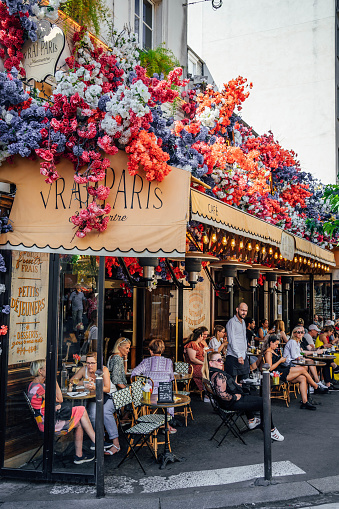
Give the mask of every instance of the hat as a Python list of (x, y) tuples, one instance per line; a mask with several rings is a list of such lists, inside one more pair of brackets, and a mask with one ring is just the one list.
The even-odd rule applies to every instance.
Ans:
[(334, 322), (330, 320), (328, 320), (325, 322), (325, 326), (334, 326)]
[(321, 331), (315, 324), (311, 324), (308, 329), (309, 331), (314, 330), (318, 332), (322, 332)]

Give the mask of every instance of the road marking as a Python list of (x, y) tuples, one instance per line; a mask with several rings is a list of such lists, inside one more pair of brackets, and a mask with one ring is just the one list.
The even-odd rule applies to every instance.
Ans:
[[(183, 472), (179, 474), (167, 476), (151, 476), (140, 479), (135, 479), (125, 476), (105, 476), (105, 490), (107, 494), (155, 493), (159, 492), (207, 486), (214, 486), (225, 485), (264, 477), (264, 464), (255, 464), (243, 466), (219, 469), (188, 472)], [(281, 461), (272, 463), (272, 473), (273, 477), (304, 474), (306, 473), (294, 464), (289, 461)], [(57, 495), (68, 494), (95, 493), (95, 487), (91, 486), (76, 486), (72, 485), (56, 484), (49, 493)]]

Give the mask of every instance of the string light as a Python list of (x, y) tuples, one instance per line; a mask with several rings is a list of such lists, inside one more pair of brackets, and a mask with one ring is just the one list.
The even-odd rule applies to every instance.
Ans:
[(243, 249), (244, 245), (243, 241), (240, 241), (239, 248), (239, 249)]
[(277, 251), (276, 253), (275, 251), (274, 255), (274, 259), (278, 259), (279, 256)]
[(266, 249), (264, 246), (262, 249), (262, 254), (265, 254), (266, 253)]
[(232, 238), (231, 243), (231, 247), (234, 248), (236, 244), (236, 242), (234, 238)]
[(318, 266), (317, 262), (314, 263), (314, 268), (317, 268)]
[(297, 257), (294, 257), (294, 263), (297, 263), (298, 261)]
[(309, 259), (307, 263), (308, 265), (309, 267), (311, 265), (311, 261)]
[(302, 257), (299, 257), (299, 263), (302, 263)]
[(307, 259), (305, 257), (303, 260), (304, 265), (305, 264), (307, 263)]
[(284, 259), (283, 258), (282, 254), (280, 254), (279, 257), (280, 260)]
[(250, 252), (252, 249), (252, 245), (250, 241), (247, 246), (247, 248)]
[(322, 263), (321, 267), (322, 271), (324, 269), (324, 265)]
[(273, 254), (273, 250), (271, 246), (269, 249), (269, 255), (272, 255)]
[(259, 252), (260, 251), (260, 247), (259, 244), (256, 244), (255, 247), (255, 251)]
[(216, 233), (213, 233), (211, 237), (211, 240), (214, 244), (217, 240), (217, 236)]
[(225, 245), (227, 244), (227, 241), (226, 236), (223, 236), (222, 239), (222, 244)]
[(204, 233), (203, 238), (203, 240), (202, 238), (204, 244), (208, 244), (209, 243), (209, 239), (206, 233)]

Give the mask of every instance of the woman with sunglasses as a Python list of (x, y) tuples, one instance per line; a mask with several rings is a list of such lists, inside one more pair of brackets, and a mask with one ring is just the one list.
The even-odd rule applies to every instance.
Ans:
[(300, 382), (300, 391), (302, 399), (301, 409), (316, 410), (316, 406), (312, 405), (308, 400), (308, 385), (312, 386), (315, 390), (316, 393), (325, 393), (326, 391), (315, 382), (304, 366), (285, 366), (286, 358), (278, 355), (277, 351), (279, 344), (279, 338), (275, 335), (270, 335), (266, 337), (263, 347), (262, 352), (264, 360), (270, 367), (270, 371), (278, 371), (280, 375), (280, 380), (283, 382), (293, 382), (291, 383)]
[[(253, 429), (261, 425), (263, 421), (263, 398), (258, 396), (254, 396), (244, 393), (240, 385), (238, 385), (232, 377), (224, 371), (224, 362), (219, 352), (209, 352), (205, 357), (202, 372), (203, 377), (210, 380), (215, 396), (220, 406), (226, 410), (235, 410), (244, 411), (248, 419), (248, 425), (249, 429)], [(271, 439), (277, 441), (283, 441), (284, 438), (273, 424), (272, 415), (271, 418)], [(254, 411), (260, 411), (260, 418), (254, 416)]]
[[(104, 404), (104, 425), (109, 437), (109, 442), (104, 443), (105, 455), (113, 455), (120, 451), (119, 436), (114, 415), (115, 410), (112, 399), (109, 395), (111, 391), (110, 377), (108, 369), (104, 365), (103, 370), (103, 382)], [(71, 378), (70, 382), (73, 383), (74, 379), (80, 380), (86, 380), (88, 389), (94, 391), (96, 387), (95, 380), (96, 380), (97, 360), (97, 352), (89, 352), (86, 357), (86, 364)], [(95, 430), (96, 406), (95, 401), (90, 401), (88, 405), (88, 414), (93, 427)], [(92, 441), (91, 450), (95, 450), (95, 445)]]
[(127, 383), (126, 374), (127, 370), (128, 354), (130, 350), (131, 341), (128, 338), (120, 337), (116, 342), (113, 348), (112, 354), (109, 358), (107, 364), (108, 369), (110, 373), (111, 381), (114, 386), (121, 389), (126, 387)]

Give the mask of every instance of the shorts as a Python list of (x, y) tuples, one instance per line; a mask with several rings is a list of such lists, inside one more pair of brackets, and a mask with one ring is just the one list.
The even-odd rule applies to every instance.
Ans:
[(249, 375), (250, 371), (249, 361), (247, 357), (244, 360), (244, 364), (239, 364), (238, 359), (230, 355), (227, 355), (226, 358), (224, 370), (227, 373), (233, 377), (239, 376), (240, 375), (245, 376)]

